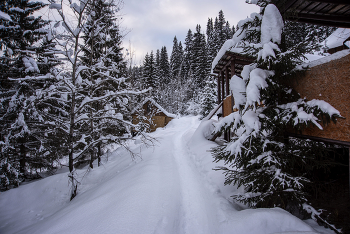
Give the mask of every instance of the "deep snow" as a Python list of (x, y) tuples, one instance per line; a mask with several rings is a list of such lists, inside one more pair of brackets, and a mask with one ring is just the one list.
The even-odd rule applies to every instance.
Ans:
[(86, 169), (78, 170), (81, 180), (78, 196), (69, 203), (69, 188), (67, 172), (59, 174), (4, 192), (0, 194), (0, 233), (23, 233), (27, 234), (36, 233), (40, 234), (49, 233), (76, 233), (159, 234), (171, 234), (186, 233), (190, 234), (249, 233), (255, 234), (266, 233), (334, 233), (321, 227), (311, 220), (304, 222), (279, 208), (269, 209), (244, 209), (244, 205), (235, 204), (229, 196), (240, 190), (232, 186), (223, 186), (224, 177), (221, 172), (212, 170), (216, 166), (209, 150), (217, 144), (206, 140), (207, 128), (212, 120), (205, 121), (201, 124), (197, 117), (185, 117), (172, 120), (165, 129), (159, 129), (150, 135), (157, 139), (154, 147), (147, 147), (139, 141), (131, 141), (129, 145), (133, 152), (141, 154), (133, 160), (125, 149), (119, 148), (109, 155), (103, 166), (94, 168), (87, 173)]

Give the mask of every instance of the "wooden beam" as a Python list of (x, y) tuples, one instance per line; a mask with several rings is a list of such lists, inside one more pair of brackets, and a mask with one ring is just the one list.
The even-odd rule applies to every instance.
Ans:
[(282, 4), (278, 4), (278, 1), (274, 1), (276, 5), (280, 6), (279, 7), (279, 11), (280, 9), (281, 14), (283, 14), (291, 7), (296, 3), (299, 1), (297, 0), (286, 0), (288, 1), (284, 1)]
[(350, 4), (349, 0), (309, 0), (307, 1), (313, 2), (326, 3), (335, 4), (350, 5)]
[(236, 61), (235, 60), (231, 60), (231, 77), (235, 75), (236, 74), (235, 69), (236, 65), (235, 67), (236, 64)]
[(211, 113), (209, 113), (209, 115), (202, 120), (206, 119), (204, 120), (210, 120), (217, 112), (223, 104), (223, 102), (221, 102), (221, 103), (217, 105)]
[(218, 104), (221, 103), (221, 96), (220, 81), (220, 74), (217, 75), (217, 80), (218, 94)]
[(326, 21), (310, 19), (297, 18), (291, 19), (286, 18), (287, 20), (300, 22), (304, 23), (308, 23), (318, 25), (326, 26), (337, 27), (346, 28), (350, 28), (350, 22), (336, 22)]
[(293, 19), (293, 18), (297, 20), (300, 19), (310, 19), (324, 21), (338, 22), (349, 23), (350, 25), (350, 20), (349, 16), (342, 16), (336, 15), (338, 16), (330, 15), (324, 15), (316, 14), (308, 13), (310, 14), (303, 13), (299, 13), (295, 16), (288, 17), (289, 19)]
[(225, 76), (223, 71), (221, 71), (221, 84), (222, 98), (221, 100), (223, 101), (225, 98), (225, 79), (224, 81)]
[(226, 96), (230, 95), (229, 84), (229, 79), (230, 81), (229, 74), (229, 68), (230, 67), (226, 66), (226, 71), (224, 72), (226, 72), (225, 76), (226, 80), (225, 78), (226, 84)]

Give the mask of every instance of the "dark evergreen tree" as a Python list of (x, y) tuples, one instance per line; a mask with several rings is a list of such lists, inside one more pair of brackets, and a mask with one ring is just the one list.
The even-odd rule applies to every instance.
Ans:
[(217, 52), (217, 47), (215, 43), (215, 33), (214, 28), (213, 21), (210, 17), (208, 20), (206, 33), (207, 37), (207, 45), (208, 61), (210, 65), (216, 56)]
[[(0, 41), (2, 52), (0, 66), (1, 71), (0, 78), (0, 103), (1, 147), (0, 165), (2, 169), (8, 168), (7, 171), (0, 171), (1, 175), (2, 185), (1, 189), (6, 189), (14, 185), (17, 186), (20, 180), (33, 176), (32, 171), (35, 175), (37, 169), (46, 168), (51, 166), (50, 158), (46, 157), (47, 150), (44, 145), (47, 140), (44, 133), (47, 128), (42, 111), (38, 105), (41, 93), (50, 85), (50, 76), (45, 74), (53, 67), (44, 51), (48, 52), (53, 45), (43, 46), (40, 42), (48, 31), (43, 28), (50, 22), (42, 20), (41, 16), (37, 17), (32, 15), (46, 5), (41, 2), (31, 2), (27, 0), (0, 1), (0, 11), (7, 16), (0, 19)], [(46, 61), (46, 68), (40, 65), (41, 71), (39, 69), (36, 54), (40, 55), (43, 60)]]
[(220, 50), (221, 46), (222, 46), (220, 38), (220, 30), (218, 18), (216, 16), (214, 23), (213, 39), (213, 43), (214, 43), (216, 53)]
[(181, 76), (183, 80), (182, 83), (186, 82), (187, 78), (188, 77), (192, 61), (193, 56), (192, 53), (192, 48), (193, 34), (191, 30), (189, 29), (184, 42), (185, 45), (183, 59), (181, 71), (182, 72)]
[(197, 24), (196, 31), (196, 32), (193, 37), (192, 46), (192, 56), (193, 56), (191, 64), (191, 68), (193, 72), (194, 80), (194, 86), (199, 89), (203, 88), (205, 84), (205, 80), (209, 71), (209, 66), (207, 58), (206, 42), (204, 34), (201, 33), (201, 26)]
[(215, 29), (217, 31), (218, 37), (219, 49), (224, 44), (227, 39), (227, 35), (225, 31), (226, 20), (225, 19), (224, 14), (222, 10), (220, 10), (219, 13), (218, 20)]
[(164, 85), (168, 84), (170, 81), (170, 66), (169, 59), (166, 47), (165, 46), (161, 48), (160, 55), (160, 72), (161, 84)]
[(180, 45), (177, 40), (176, 36), (175, 35), (173, 42), (173, 47), (170, 59), (171, 77), (176, 79), (178, 77), (182, 60), (182, 48), (180, 48)]
[(155, 81), (155, 60), (154, 55), (152, 50), (150, 54), (151, 55), (146, 54), (144, 61), (143, 68), (143, 72), (144, 88), (153, 88), (153, 90), (156, 86)]
[(233, 34), (233, 32), (228, 21), (227, 21), (223, 29), (224, 33), (224, 35), (225, 41), (232, 38)]

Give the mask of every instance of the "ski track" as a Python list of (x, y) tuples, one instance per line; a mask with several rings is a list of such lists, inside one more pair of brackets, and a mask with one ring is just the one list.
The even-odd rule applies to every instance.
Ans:
[[(174, 134), (173, 149), (176, 149), (171, 155), (175, 159), (178, 172), (179, 172), (181, 192), (181, 223), (180, 227), (181, 227), (180, 233), (188, 234), (193, 233), (204, 233), (202, 234), (211, 233), (218, 233), (214, 228), (213, 222), (215, 219), (210, 211), (210, 203), (208, 197), (208, 192), (203, 186), (203, 182), (194, 163), (185, 141), (184, 137), (189, 134), (193, 133), (194, 129), (192, 128), (184, 132), (184, 129), (180, 129), (178, 134)], [(194, 125), (192, 118), (190, 126)]]

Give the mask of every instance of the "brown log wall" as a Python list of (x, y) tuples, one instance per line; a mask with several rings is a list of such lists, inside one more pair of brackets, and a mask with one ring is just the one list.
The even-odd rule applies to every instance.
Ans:
[(298, 79), (292, 85), (295, 90), (301, 94), (301, 97), (305, 97), (309, 100), (314, 99), (318, 99), (326, 101), (339, 111), (344, 119), (338, 119), (336, 124), (331, 123), (327, 126), (325, 126), (323, 131), (314, 126), (308, 129), (303, 132), (304, 135), (313, 136), (342, 141), (350, 142), (350, 55), (345, 56), (345, 57), (323, 64), (310, 68), (310, 70), (306, 72), (305, 76)]
[(232, 107), (233, 107), (232, 100), (233, 99), (231, 94), (230, 96), (228, 96), (224, 99), (223, 104), (223, 117), (225, 117), (229, 115), (233, 112)]

